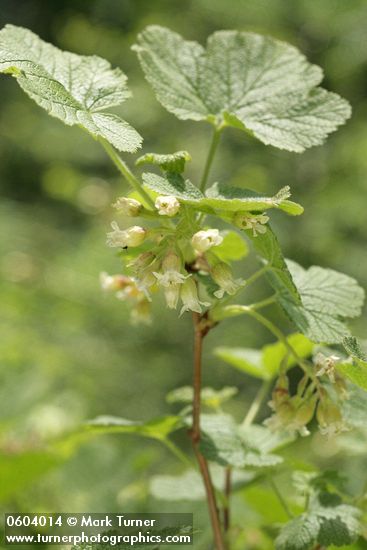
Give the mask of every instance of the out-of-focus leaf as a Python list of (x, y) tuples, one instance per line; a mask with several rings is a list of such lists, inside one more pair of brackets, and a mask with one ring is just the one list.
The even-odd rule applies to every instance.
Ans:
[[(201, 400), (202, 404), (214, 409), (220, 408), (222, 404), (230, 399), (238, 393), (238, 389), (234, 387), (224, 387), (220, 390), (216, 390), (210, 387), (206, 387), (201, 389)], [(166, 398), (168, 403), (181, 403), (190, 404), (193, 400), (193, 390), (192, 386), (185, 386), (175, 389), (168, 393)]]
[(224, 262), (240, 260), (247, 256), (248, 252), (248, 247), (246, 242), (237, 232), (233, 231), (224, 231), (220, 233), (222, 234), (223, 240), (221, 244), (215, 247), (215, 255)]
[(102, 416), (90, 421), (86, 424), (86, 428), (89, 432), (102, 434), (109, 433), (130, 433), (161, 440), (166, 438), (171, 433), (181, 428), (184, 424), (180, 416), (168, 416), (162, 417), (146, 422), (133, 421), (118, 417)]

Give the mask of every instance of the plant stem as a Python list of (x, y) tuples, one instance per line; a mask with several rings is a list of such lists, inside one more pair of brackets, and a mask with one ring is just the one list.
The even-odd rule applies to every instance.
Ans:
[(203, 173), (200, 184), (200, 190), (204, 193), (207, 183), (211, 167), (217, 147), (219, 143), (222, 128), (220, 126), (215, 128), (213, 134), (211, 143), (208, 154)]
[(224, 489), (225, 499), (225, 504), (223, 510), (223, 521), (224, 531), (227, 532), (230, 526), (230, 501), (232, 485), (232, 469), (229, 465), (225, 471), (225, 485)]
[(136, 191), (141, 197), (149, 206), (154, 207), (154, 202), (125, 162), (121, 158), (112, 146), (104, 139), (100, 138), (99, 140), (108, 155), (119, 171), (128, 182)]
[(290, 510), (289, 509), (287, 504), (283, 496), (279, 490), (273, 479), (269, 477), (268, 480), (272, 488), (283, 508), (288, 517), (291, 519), (294, 517)]
[(247, 427), (251, 425), (255, 419), (268, 392), (269, 388), (271, 384), (271, 380), (264, 380), (257, 393), (254, 400), (251, 405), (248, 411), (246, 416), (241, 425), (243, 428)]
[(191, 468), (192, 468), (193, 465), (188, 457), (182, 452), (180, 448), (175, 445), (172, 441), (168, 439), (164, 439), (163, 442), (168, 449), (183, 463)]
[(191, 437), (194, 451), (201, 473), (205, 487), (208, 507), (213, 531), (216, 550), (225, 550), (223, 535), (221, 528), (214, 487), (212, 481), (208, 465), (205, 457), (201, 454), (199, 446), (200, 442), (201, 389), (202, 367), (202, 349), (203, 339), (206, 333), (201, 324), (201, 315), (193, 312), (194, 336), (194, 367), (193, 388), (194, 392)]

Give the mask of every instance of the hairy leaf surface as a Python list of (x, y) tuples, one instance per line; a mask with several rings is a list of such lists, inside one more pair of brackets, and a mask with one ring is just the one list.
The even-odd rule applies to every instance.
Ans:
[(51, 115), (61, 120), (68, 125), (78, 125), (97, 138), (101, 136), (121, 151), (134, 152), (140, 147), (142, 138), (129, 124), (116, 115), (103, 112), (108, 108), (119, 105), (131, 96), (126, 84), (127, 79), (120, 69), (112, 69), (108, 62), (98, 56), (82, 56), (63, 51), (52, 45), (41, 40), (37, 35), (26, 29), (7, 24), (0, 32), (0, 72), (10, 74), (16, 78), (20, 86), (34, 101)]
[(178, 34), (160, 26), (149, 26), (139, 36), (135, 49), (146, 77), (161, 104), (180, 119), (205, 120), (216, 123), (221, 122), (248, 131), (266, 144), (291, 151), (300, 152), (311, 146), (321, 144), (325, 138), (350, 116), (350, 105), (337, 95), (318, 87), (322, 79), (322, 70), (309, 62), (295, 47), (275, 39), (249, 32), (229, 31), (217, 31), (208, 38), (206, 50), (196, 42), (185, 40)]

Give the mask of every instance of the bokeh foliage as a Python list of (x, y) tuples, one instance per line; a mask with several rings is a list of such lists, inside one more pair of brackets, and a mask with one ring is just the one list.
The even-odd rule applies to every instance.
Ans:
[[(125, 306), (100, 292), (98, 281), (99, 271), (119, 272), (119, 260), (105, 245), (105, 233), (112, 217), (111, 202), (126, 189), (99, 146), (76, 128), (66, 128), (29, 101), (10, 79), (1, 79), (0, 135), (1, 235), (0, 246), (1, 302), (0, 381), (0, 497), (2, 510), (37, 511), (104, 511), (108, 510), (151, 511), (173, 508), (148, 496), (147, 481), (151, 474), (180, 472), (180, 465), (158, 443), (115, 435), (106, 436), (76, 449), (64, 448), (41, 453), (45, 441), (60, 436), (89, 418), (105, 413), (140, 419), (167, 413), (165, 394), (174, 387), (191, 383), (191, 329), (188, 317), (180, 320), (160, 306), (154, 312), (159, 322), (149, 327), (130, 327)], [(287, 255), (305, 266), (316, 264), (346, 271), (367, 288), (366, 225), (367, 157), (366, 40), (367, 6), (364, 0), (318, 2), (282, 0), (158, 0), (154, 2), (126, 0), (59, 0), (55, 2), (0, 0), (0, 22), (25, 26), (62, 48), (80, 53), (100, 55), (126, 71), (134, 96), (119, 110), (145, 138), (144, 151), (169, 152), (182, 148), (191, 152), (190, 179), (197, 182), (208, 145), (209, 129), (204, 125), (178, 121), (159, 106), (143, 77), (131, 47), (137, 33), (150, 23), (165, 25), (192, 39), (204, 41), (209, 33), (222, 28), (235, 28), (271, 34), (294, 44), (326, 71), (323, 85), (347, 98), (353, 106), (353, 118), (323, 146), (299, 155), (268, 148), (234, 130), (225, 134), (212, 175), (221, 180), (271, 194), (290, 184), (294, 199), (306, 208), (302, 217), (295, 219), (273, 215)], [(254, 347), (272, 339), (257, 326), (235, 321), (207, 338), (206, 383), (218, 388), (225, 384), (241, 388), (230, 407), (240, 419), (257, 385), (241, 373), (230, 369), (209, 353), (213, 343)], [(326, 446), (317, 435), (312, 439), (299, 443), (299, 462), (338, 466), (350, 475), (349, 490), (357, 494), (366, 464), (355, 440)], [(260, 499), (271, 499), (266, 483), (260, 490), (250, 489), (236, 496), (235, 516), (248, 518), (254, 548), (266, 549), (268, 543), (257, 530), (271, 510), (273, 522), (285, 520), (275, 503), (264, 510)], [(205, 513), (198, 504), (175, 504), (176, 510), (197, 511), (205, 526)], [(364, 338), (364, 318), (354, 326), (354, 332)], [(262, 297), (262, 287), (255, 291)]]

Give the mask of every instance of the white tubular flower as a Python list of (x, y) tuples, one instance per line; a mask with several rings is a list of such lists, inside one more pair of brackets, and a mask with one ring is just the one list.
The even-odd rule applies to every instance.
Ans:
[(120, 197), (112, 206), (118, 210), (118, 211), (127, 216), (134, 217), (138, 216), (141, 211), (143, 207), (140, 202), (132, 198)]
[(171, 217), (175, 216), (178, 212), (180, 208), (180, 204), (177, 198), (173, 196), (158, 196), (155, 201), (155, 205), (160, 215), (165, 215)]
[(341, 359), (336, 355), (326, 356), (321, 353), (318, 353), (315, 359), (316, 367), (318, 367), (316, 374), (317, 377), (320, 377), (324, 375), (327, 375), (331, 383), (335, 383), (336, 379), (335, 378), (335, 367), (336, 363)]
[(146, 235), (146, 230), (139, 226), (133, 226), (125, 230), (121, 230), (118, 225), (114, 220), (111, 224), (113, 231), (107, 234), (107, 245), (111, 247), (120, 247), (124, 248), (131, 247), (136, 247), (143, 243), (145, 239)]
[(158, 282), (164, 289), (167, 306), (171, 309), (176, 309), (180, 294), (181, 286), (190, 275), (185, 275), (180, 272), (181, 268), (181, 262), (179, 257), (173, 253), (168, 253), (162, 263), (162, 273), (153, 272)]
[(197, 287), (192, 277), (186, 279), (181, 288), (181, 298), (183, 305), (181, 309), (180, 316), (187, 311), (193, 311), (198, 313), (202, 313), (202, 306), (206, 307), (210, 305), (209, 303), (199, 301)]
[(214, 281), (219, 285), (220, 289), (214, 292), (214, 295), (219, 299), (223, 297), (225, 293), (233, 295), (237, 292), (239, 288), (246, 283), (241, 279), (234, 279), (232, 272), (229, 266), (223, 262), (215, 265), (212, 270), (211, 274)]
[(252, 215), (247, 213), (241, 212), (237, 212), (234, 217), (233, 221), (235, 225), (241, 229), (252, 230), (254, 238), (259, 234), (264, 234), (267, 230), (265, 224), (269, 221), (269, 217), (264, 214), (256, 215)]
[(210, 229), (208, 230), (201, 230), (194, 234), (191, 240), (191, 243), (194, 249), (199, 253), (203, 253), (205, 252), (214, 246), (220, 245), (223, 241), (223, 237), (219, 233), (219, 229)]

